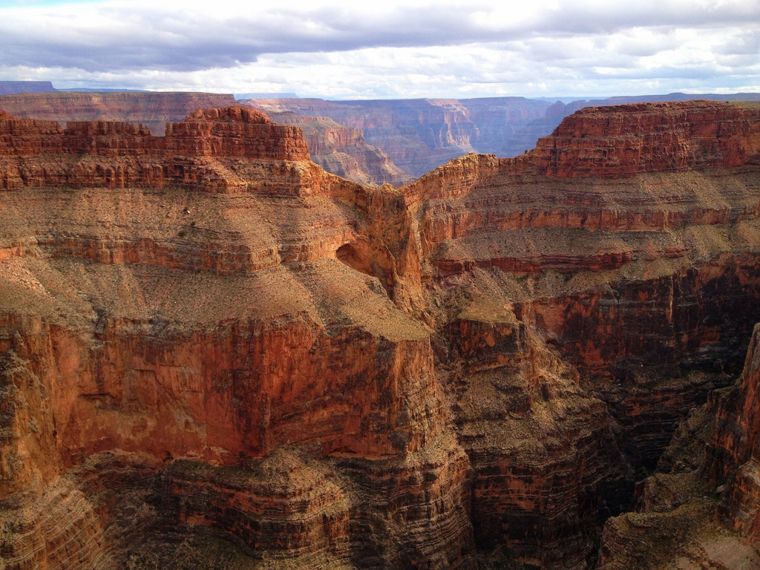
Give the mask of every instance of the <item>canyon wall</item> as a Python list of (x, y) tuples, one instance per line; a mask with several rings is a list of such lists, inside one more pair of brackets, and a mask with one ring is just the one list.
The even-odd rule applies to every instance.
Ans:
[(753, 482), (754, 368), (748, 364), (738, 388), (732, 388), (760, 313), (760, 107), (704, 102), (586, 109), (576, 114), (534, 150), (513, 159), (465, 155), (400, 188), (360, 185), (326, 172), (310, 160), (304, 135), (296, 126), (275, 124), (260, 111), (237, 106), (193, 112), (158, 136), (135, 124), (104, 122), (67, 124), (0, 115), (0, 499), (0, 556), (8, 568), (243, 567), (473, 568), (482, 565), (593, 568), (606, 519), (601, 563), (612, 564), (630, 551), (620, 514), (650, 497), (636, 481), (664, 462), (681, 463), (674, 448), (691, 410), (719, 401), (718, 423), (707, 474), (728, 489), (726, 532), (756, 540), (757, 497)]
[[(17, 118), (25, 118), (59, 122), (62, 126), (67, 122), (89, 122), (96, 121), (125, 122), (146, 126), (153, 135), (164, 135), (167, 123), (179, 121), (197, 109), (218, 107), (234, 104), (234, 96), (208, 93), (154, 92), (112, 92), (98, 93), (76, 92), (55, 92), (0, 96), (0, 108)], [(301, 129), (314, 161), (330, 172), (359, 183), (399, 185), (411, 179), (410, 175), (395, 165), (383, 151), (366, 143), (360, 130), (346, 127), (326, 118), (301, 116), (291, 113), (277, 113), (272, 115), (279, 124), (293, 125)]]
[(756, 397), (758, 384), (760, 324), (755, 327), (741, 376), (730, 386), (713, 392), (706, 403), (694, 409), (688, 418), (682, 422), (668, 448), (661, 458), (656, 473), (637, 484), (635, 511), (611, 518), (604, 527), (599, 567), (608, 570), (632, 568), (682, 568), (697, 567), (749, 569), (760, 566), (760, 506), (758, 488), (758, 405)]
[[(493, 152), (503, 156), (512, 156), (534, 147), (536, 138), (514, 137), (517, 131), (532, 121), (543, 117), (550, 102), (514, 97), (461, 100), (447, 99), (344, 101), (329, 101), (318, 99), (255, 99), (247, 102), (268, 112), (292, 111), (300, 115), (328, 117), (345, 126), (360, 130), (368, 143), (382, 149), (398, 167), (413, 176), (420, 176), (448, 160), (469, 152)], [(547, 134), (551, 129), (539, 133)]]
[(138, 123), (147, 126), (153, 134), (162, 134), (167, 122), (179, 121), (191, 112), (200, 108), (212, 108), (235, 104), (234, 97), (230, 94), (195, 93), (191, 92), (72, 92), (54, 91), (51, 87), (50, 92), (24, 92), (20, 94), (0, 93), (0, 108), (18, 118), (31, 118), (64, 123), (68, 121), (114, 121)]
[(362, 131), (366, 140), (386, 153), (395, 164), (411, 175), (419, 176), (449, 160), (469, 152), (492, 153), (502, 157), (518, 156), (534, 147), (537, 140), (552, 133), (564, 118), (585, 107), (608, 106), (637, 103), (694, 100), (718, 100), (757, 101), (760, 97), (757, 93), (746, 93), (733, 95), (672, 93), (667, 95), (627, 96), (593, 100), (580, 100), (567, 102), (515, 97), (498, 97), (466, 99), (369, 100), (365, 101), (329, 101), (318, 99), (254, 99), (247, 102), (268, 112), (293, 112), (299, 115), (327, 117), (342, 125)]
[(310, 154), (313, 160), (327, 171), (361, 184), (383, 184), (387, 183), (397, 186), (410, 180), (410, 176), (393, 162), (382, 150), (366, 142), (360, 129), (343, 126), (331, 119), (323, 117), (314, 117), (288, 112), (272, 113), (268, 113), (276, 123), (296, 126), (301, 129), (307, 142)]

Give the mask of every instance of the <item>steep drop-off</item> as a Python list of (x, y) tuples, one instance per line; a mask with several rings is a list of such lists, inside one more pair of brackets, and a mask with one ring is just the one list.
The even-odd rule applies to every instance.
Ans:
[(493, 152), (505, 157), (519, 154), (533, 146), (537, 137), (549, 133), (551, 129), (541, 131), (537, 136), (514, 136), (532, 121), (542, 118), (550, 102), (516, 97), (461, 100), (445, 99), (343, 101), (329, 101), (318, 99), (255, 99), (247, 102), (268, 112), (292, 111), (300, 115), (329, 117), (342, 125), (361, 131), (368, 143), (382, 149), (398, 167), (414, 176), (419, 176), (448, 160), (469, 152)]
[[(263, 113), (240, 107), (198, 111), (154, 137), (146, 128), (124, 123), (56, 123), (0, 117), (0, 303), (1, 476), (0, 555), (8, 568), (247, 567), (473, 568), (479, 564), (582, 568), (594, 565), (603, 522), (632, 505), (635, 481), (672, 454), (668, 445), (679, 423), (717, 387), (728, 386), (739, 371), (760, 305), (760, 107), (702, 102), (586, 109), (573, 116), (534, 150), (516, 159), (471, 155), (452, 161), (401, 189), (360, 185), (329, 174), (311, 161), (300, 129), (272, 123)], [(727, 508), (752, 538), (758, 504), (751, 483), (752, 398), (745, 380), (719, 413), (739, 425), (710, 471), (739, 491)], [(609, 528), (607, 524), (602, 561), (626, 550), (625, 541), (609, 539)]]
[(717, 100), (758, 101), (760, 94), (748, 93), (729, 95), (710, 94), (694, 95), (673, 93), (666, 95), (632, 96), (593, 100), (578, 100), (567, 103), (517, 97), (497, 97), (470, 99), (428, 99), (406, 100), (330, 101), (318, 99), (253, 99), (248, 103), (269, 112), (291, 111), (303, 116), (329, 117), (339, 124), (362, 131), (367, 141), (387, 154), (391, 160), (406, 172), (419, 176), (449, 160), (469, 152), (492, 153), (504, 158), (520, 155), (534, 147), (537, 140), (550, 134), (565, 117), (585, 107), (594, 106), (609, 106), (647, 102), (662, 102), (692, 100)]
[(630, 568), (722, 568), (750, 570), (760, 566), (760, 478), (758, 473), (760, 429), (757, 391), (760, 384), (760, 325), (756, 325), (750, 344), (743, 371), (738, 380), (731, 386), (714, 392), (706, 404), (695, 409), (680, 427), (659, 463), (657, 472), (637, 486), (635, 511), (610, 519), (604, 527), (600, 567), (609, 570), (622, 570)]
[(297, 126), (301, 129), (307, 142), (312, 160), (329, 172), (362, 184), (382, 184), (387, 183), (397, 186), (410, 180), (411, 176), (395, 165), (382, 150), (365, 142), (361, 130), (343, 126), (331, 119), (323, 117), (311, 117), (290, 112), (270, 113), (271, 118), (277, 123)]

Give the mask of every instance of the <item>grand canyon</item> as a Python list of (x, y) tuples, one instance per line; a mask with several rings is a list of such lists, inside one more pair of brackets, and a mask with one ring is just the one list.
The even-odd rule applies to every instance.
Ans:
[[(463, 133), (459, 152), (400, 136), (397, 118), (381, 109), (360, 123), (322, 111), (304, 112), (303, 103), (209, 95), (40, 93), (0, 96), (0, 560), (7, 569), (61, 568), (760, 568), (760, 162), (760, 103), (704, 100), (587, 105), (565, 111), (536, 143), (509, 153), (504, 129), (444, 122), (446, 134)], [(434, 107), (468, 105), (471, 117), (496, 103), (434, 102)], [(502, 140), (499, 154), (460, 153)]]

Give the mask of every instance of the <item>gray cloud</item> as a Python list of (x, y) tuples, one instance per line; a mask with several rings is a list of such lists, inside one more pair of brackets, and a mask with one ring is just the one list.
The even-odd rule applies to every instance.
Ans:
[[(564, 2), (557, 7), (537, 5), (523, 14), (504, 3), (458, 1), (443, 3), (391, 2), (365, 8), (349, 3), (298, 7), (281, 2), (236, 4), (236, 9), (222, 1), (202, 4), (113, 1), (102, 3), (0, 9), (0, 65), (14, 66), (75, 68), (91, 72), (148, 69), (191, 71), (254, 62), (263, 54), (302, 52), (341, 52), (373, 47), (417, 47), (542, 38), (549, 42), (584, 35), (605, 35), (628, 29), (654, 26), (665, 30), (677, 27), (715, 27), (760, 22), (760, 4), (754, 1), (721, 3), (711, 2), (654, 2), (643, 0), (634, 4), (590, 1)], [(644, 42), (619, 47), (624, 54), (638, 55), (658, 48), (655, 44)], [(746, 49), (757, 48), (749, 36)]]
[(303, 95), (345, 98), (404, 97), (455, 97), (501, 95), (604, 95), (685, 90), (708, 91), (726, 89), (760, 90), (760, 7), (755, 0), (740, 2), (640, 0), (633, 6), (598, 0), (560, 2), (533, 0), (527, 5), (492, 2), (389, 0), (370, 6), (357, 6), (335, 0), (315, 2), (250, 2), (233, 5), (229, 1), (114, 0), (98, 3), (0, 8), (0, 79), (49, 79), (64, 87), (106, 87), (230, 91), (289, 91)]

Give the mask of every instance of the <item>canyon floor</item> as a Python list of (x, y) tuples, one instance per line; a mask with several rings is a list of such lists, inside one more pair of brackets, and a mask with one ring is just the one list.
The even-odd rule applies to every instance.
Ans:
[[(40, 120), (0, 112), (0, 560), (4, 568), (757, 568), (760, 564), (760, 262), (760, 104), (697, 101), (583, 108), (567, 118), (532, 150), (513, 158), (468, 153), (402, 186), (363, 184), (329, 173), (311, 159), (303, 127), (336, 128), (291, 118), (281, 125), (248, 105), (194, 110), (161, 131), (127, 122)], [(390, 163), (371, 147), (363, 156), (396, 177)], [(337, 128), (332, 149), (361, 139)]]

